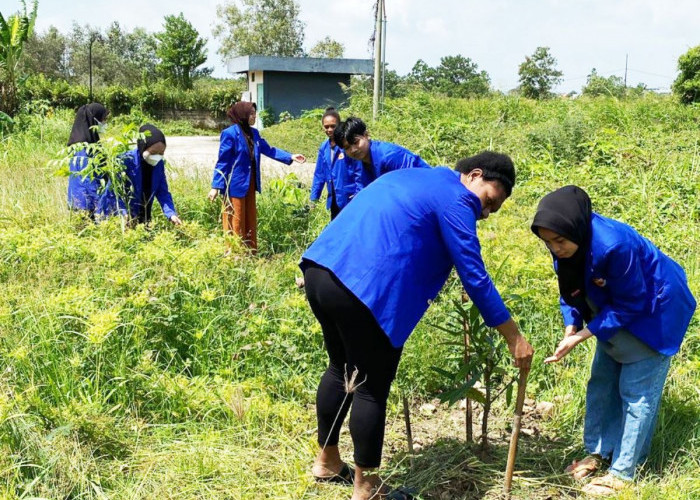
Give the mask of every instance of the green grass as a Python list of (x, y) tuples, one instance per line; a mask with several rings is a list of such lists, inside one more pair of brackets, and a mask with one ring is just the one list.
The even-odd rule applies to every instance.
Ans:
[[(320, 330), (295, 282), (298, 258), (323, 227), (329, 217), (321, 205), (306, 208), (307, 191), (292, 178), (267, 183), (259, 200), (261, 254), (256, 258), (224, 259), (217, 207), (205, 201), (209, 178), (178, 175), (170, 182), (184, 225), (175, 229), (156, 212), (154, 229), (122, 231), (117, 221), (94, 225), (65, 209), (66, 178), (56, 177), (47, 164), (68, 137), (71, 114), (60, 111), (48, 116), (23, 117), (14, 133), (0, 141), (0, 498), (130, 498), (333, 499), (349, 497), (348, 488), (314, 485), (308, 472), (315, 453), (314, 390), (325, 361)], [(597, 211), (632, 224), (685, 267), (694, 295), (700, 296), (700, 162), (697, 131), (700, 110), (677, 105), (667, 98), (650, 97), (634, 101), (590, 100), (535, 102), (510, 98), (474, 100), (445, 99), (419, 94), (387, 103), (387, 114), (369, 130), (374, 138), (398, 142), (418, 152), (433, 164), (452, 164), (461, 157), (489, 147), (512, 154), (520, 176), (513, 195), (497, 215), (479, 224), (486, 265), (493, 270), (508, 256), (497, 284), (501, 292), (521, 294), (513, 314), (537, 350), (528, 396), (557, 404), (552, 418), (525, 420), (538, 434), (521, 438), (514, 493), (520, 498), (575, 498), (577, 487), (560, 475), (564, 466), (582, 453), (581, 432), (585, 387), (593, 344), (578, 347), (562, 364), (546, 367), (540, 362), (554, 348), (562, 330), (550, 257), (528, 228), (537, 202), (549, 189), (573, 182), (589, 190)], [(423, 414), (419, 407), (444, 389), (444, 381), (428, 367), (443, 366), (453, 348), (432, 324), (443, 324), (461, 288), (454, 275), (408, 342), (390, 401), (384, 471), (392, 484), (406, 483), (421, 489), (421, 499), (497, 498), (501, 491), (511, 410), (499, 399), (493, 418), (491, 451), (485, 456), (464, 443), (460, 411), (440, 406), (436, 414)], [(682, 350), (672, 364), (652, 453), (634, 489), (617, 498), (700, 498), (700, 392), (699, 321), (695, 318)], [(321, 140), (320, 115), (274, 126), (264, 132), (271, 144), (313, 156)], [(400, 398), (405, 393), (411, 401), (415, 435), (424, 447), (416, 456), (406, 456)], [(351, 112), (369, 117), (369, 101), (355, 100)], [(349, 436), (343, 432), (344, 456), (349, 459)]]

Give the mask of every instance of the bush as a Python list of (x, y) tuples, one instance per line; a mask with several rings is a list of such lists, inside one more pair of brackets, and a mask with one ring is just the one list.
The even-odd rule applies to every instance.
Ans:
[[(153, 84), (147, 83), (141, 86), (132, 88), (121, 86), (95, 87), (93, 101), (103, 102), (113, 115), (127, 114), (137, 110), (152, 116), (162, 116), (169, 111), (208, 111), (218, 118), (224, 116), (231, 104), (240, 98), (246, 82), (239, 80), (204, 81), (198, 82), (192, 90), (181, 90), (163, 82)], [(86, 86), (73, 85), (63, 80), (51, 80), (40, 74), (31, 76), (24, 81), (20, 89), (20, 100), (25, 103), (41, 100), (47, 101), (51, 107), (75, 109), (89, 101), (89, 90)]]

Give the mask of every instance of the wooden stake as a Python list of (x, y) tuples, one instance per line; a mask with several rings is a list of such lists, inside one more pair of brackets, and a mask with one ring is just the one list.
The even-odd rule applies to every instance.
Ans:
[[(469, 443), (473, 441), (473, 429), (472, 406), (470, 398), (467, 396), (465, 399), (465, 423), (466, 441)], [(464, 352), (463, 360), (465, 365), (468, 365), (470, 361), (470, 334), (468, 319), (462, 319), (463, 332)], [(462, 295), (462, 304), (467, 303), (469, 299), (465, 292)], [(465, 381), (468, 382), (471, 374), (467, 373), (465, 377)]]
[(406, 433), (408, 449), (408, 453), (411, 454), (413, 453), (413, 441), (411, 425), (410, 416), (410, 411), (408, 401), (405, 395), (402, 397), (403, 403), (403, 409), (406, 429)]
[(513, 422), (513, 426), (508, 455), (504, 488), (507, 497), (510, 498), (510, 493), (517, 449), (518, 440), (521, 427), (521, 420), (526, 391), (527, 378), (529, 370), (521, 368), (519, 376), (515, 412)]

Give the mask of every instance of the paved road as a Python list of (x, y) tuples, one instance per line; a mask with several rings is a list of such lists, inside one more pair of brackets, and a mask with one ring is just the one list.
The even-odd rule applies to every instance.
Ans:
[[(167, 136), (166, 160), (174, 167), (176, 172), (182, 172), (187, 175), (208, 177), (212, 175), (213, 169), (218, 157), (219, 143), (219, 136), (189, 136), (185, 137)], [(306, 163), (302, 165), (294, 163), (289, 166), (266, 157), (262, 156), (261, 165), (263, 179), (268, 178), (280, 177), (294, 171), (301, 180), (310, 184), (313, 176), (314, 163)]]

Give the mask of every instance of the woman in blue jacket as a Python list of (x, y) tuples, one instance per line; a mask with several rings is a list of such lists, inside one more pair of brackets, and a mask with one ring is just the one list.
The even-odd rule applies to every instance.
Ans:
[(396, 144), (374, 140), (370, 139), (365, 123), (358, 117), (350, 117), (345, 122), (341, 122), (334, 130), (334, 137), (335, 143), (342, 147), (348, 156), (361, 162), (362, 168), (356, 169), (355, 182), (355, 193), (359, 192), (380, 176), (391, 171), (408, 168), (427, 168), (431, 167), (420, 156)]
[(590, 197), (577, 186), (566, 186), (547, 195), (540, 201), (532, 226), (533, 232), (543, 240), (552, 254), (559, 284), (561, 310), (566, 328), (564, 337), (547, 363), (559, 361), (579, 343), (593, 336), (598, 339), (587, 390), (584, 443), (589, 456), (568, 466), (567, 471), (577, 479), (595, 473), (603, 460), (610, 460), (609, 474), (595, 479), (585, 488), (588, 493), (601, 495), (612, 494), (633, 479), (636, 467), (648, 454), (660, 401), (671, 358), (678, 351), (696, 306), (683, 269), (630, 226), (592, 212)]
[[(304, 254), (300, 265), (305, 276), (305, 290), (312, 310), (321, 326), (330, 363), (319, 384), (316, 401), (319, 451), (312, 473), (319, 481), (354, 482), (354, 500), (383, 497), (389, 493), (373, 470), (380, 465), (384, 434), (387, 397), (400, 360), (403, 345), (455, 267), (466, 291), (479, 309), (487, 325), (495, 327), (505, 338), (518, 367), (529, 368), (533, 349), (520, 333), (489, 276), (481, 257), (475, 222), (497, 211), (511, 192), (516, 177), (512, 161), (506, 155), (485, 152), (459, 162), (455, 171), (444, 167), (403, 169), (383, 175), (360, 193), (325, 229)], [(338, 447), (339, 431), (351, 405), (350, 430), (354, 447), (355, 473), (341, 460)], [(411, 498), (407, 492), (393, 491), (388, 498)]]
[(102, 216), (107, 216), (117, 213), (129, 217), (132, 221), (145, 224), (150, 224), (153, 201), (157, 199), (166, 218), (176, 225), (180, 225), (181, 221), (176, 211), (166, 178), (163, 156), (166, 148), (166, 140), (164, 134), (158, 128), (151, 124), (144, 124), (138, 131), (146, 136), (137, 142), (137, 148), (127, 153), (123, 157), (125, 182), (123, 187), (126, 191), (125, 196), (118, 197), (114, 190), (113, 180), (109, 182), (99, 204), (99, 211)]
[(349, 157), (336, 143), (332, 134), (340, 121), (340, 116), (335, 108), (328, 107), (322, 118), (322, 127), (328, 139), (321, 144), (318, 154), (310, 196), (312, 202), (318, 201), (325, 185), (328, 195), (326, 208), (330, 211), (332, 221), (338, 214), (350, 201), (356, 192), (355, 185), (355, 179), (357, 174), (362, 167), (360, 162)]
[(306, 161), (302, 154), (293, 154), (271, 147), (253, 126), (256, 119), (256, 104), (248, 102), (237, 102), (227, 112), (233, 124), (221, 133), (218, 162), (215, 167), (211, 188), (207, 198), (212, 202), (221, 194), (224, 198), (222, 216), (224, 234), (237, 234), (254, 254), (257, 250), (257, 215), (255, 199), (255, 193), (261, 191), (260, 154), (264, 155), (288, 165), (295, 161), (302, 163)]
[[(89, 159), (86, 149), (82, 149), (76, 152), (69, 165), (70, 172), (68, 181), (67, 200), (70, 209), (84, 211), (93, 219), (97, 206), (101, 179), (82, 175), (81, 172), (87, 167)], [(99, 134), (105, 131), (108, 110), (101, 104), (97, 102), (81, 106), (76, 114), (67, 146), (81, 143), (93, 144), (100, 140)]]

